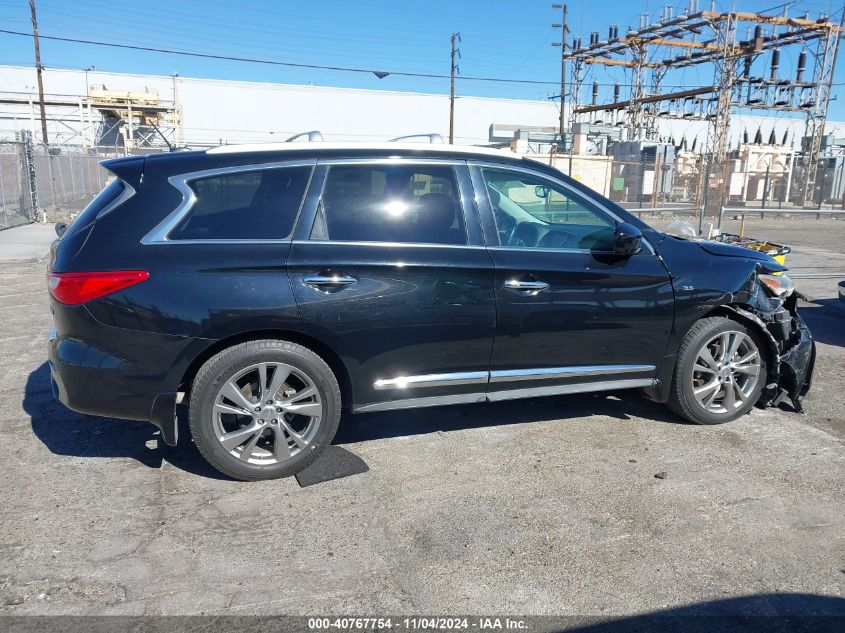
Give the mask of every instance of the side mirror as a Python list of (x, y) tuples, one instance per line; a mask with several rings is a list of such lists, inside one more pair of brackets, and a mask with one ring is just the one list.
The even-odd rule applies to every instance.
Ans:
[(64, 222), (57, 222), (55, 225), (55, 231), (58, 237), (62, 237), (68, 227), (68, 224)]
[(613, 250), (618, 255), (627, 257), (636, 254), (641, 250), (643, 236), (640, 230), (635, 226), (625, 222), (621, 222), (615, 227), (613, 242)]
[(535, 185), (535, 196), (538, 198), (544, 199), (548, 197), (549, 193), (549, 188), (541, 185)]

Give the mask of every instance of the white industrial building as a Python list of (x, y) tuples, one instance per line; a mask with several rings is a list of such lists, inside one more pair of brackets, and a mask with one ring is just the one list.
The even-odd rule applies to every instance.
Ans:
[[(296, 85), (47, 68), (44, 73), (50, 143), (93, 146), (102, 135), (104, 105), (101, 100), (119, 93), (131, 93), (131, 98), (165, 114), (157, 120), (163, 131), (179, 144), (198, 146), (228, 143), (277, 141), (302, 131), (320, 130), (326, 140), (377, 140), (418, 133), (448, 133), (449, 95), (352, 89), (310, 85)], [(470, 144), (490, 142), (493, 125), (500, 129), (556, 128), (558, 119), (557, 105), (549, 100), (540, 101), (462, 96), (456, 102), (456, 142)], [(41, 138), (34, 67), (0, 66), (0, 140), (12, 140), (19, 129), (30, 129)], [(737, 146), (744, 133), (753, 136), (759, 128), (767, 138), (772, 130), (779, 140), (786, 136), (796, 150), (804, 131), (804, 119), (794, 118), (736, 115), (731, 122), (732, 146)], [(660, 123), (660, 135), (676, 140), (698, 138), (698, 148), (703, 147), (707, 129), (706, 121), (667, 120)], [(828, 122), (828, 132), (845, 133), (845, 122)], [(98, 109), (92, 111), (86, 105), (99, 99)], [(133, 132), (154, 135), (150, 128)], [(124, 139), (132, 132), (122, 129)]]

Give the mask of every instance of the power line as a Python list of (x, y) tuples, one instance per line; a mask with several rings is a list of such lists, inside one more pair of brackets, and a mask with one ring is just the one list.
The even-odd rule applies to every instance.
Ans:
[[(219, 60), (309, 69), (326, 70), (380, 75), (385, 76), (390, 75), (408, 77), (446, 79), (450, 79), (450, 75), (431, 73), (424, 73), (400, 71), (387, 71), (376, 69), (300, 63), (256, 58), (224, 55), (172, 49), (106, 42), (102, 41), (52, 36), (40, 34), (40, 39), (142, 51)], [(555, 81), (468, 76), (460, 75), (459, 79), (467, 81), (537, 85), (558, 85)], [(4, 33), (31, 38), (33, 34), (5, 29), (0, 29), (0, 33)]]

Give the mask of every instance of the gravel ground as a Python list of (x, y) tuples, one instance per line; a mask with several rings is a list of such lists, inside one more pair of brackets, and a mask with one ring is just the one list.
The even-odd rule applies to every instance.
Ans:
[[(663, 408), (631, 392), (353, 416), (342, 420), (338, 442), (370, 464), (368, 473), (301, 489), (294, 479), (256, 483), (226, 481), (207, 468), (192, 447), (164, 448), (151, 425), (88, 417), (68, 411), (52, 400), (45, 351), (50, 321), (42, 263), (0, 265), (0, 353), (0, 428), (6, 455), (0, 495), (4, 523), (0, 540), (0, 614), (402, 614), (425, 613), (626, 615), (689, 607), (708, 614), (720, 600), (734, 599), (738, 611), (774, 615), (786, 612), (845, 614), (845, 420), (841, 396), (845, 366), (845, 313), (837, 303), (835, 279), (804, 279), (798, 285), (816, 299), (803, 310), (819, 341), (816, 380), (803, 416), (782, 409), (758, 410), (727, 426), (703, 427), (683, 423)], [(822, 231), (791, 256), (797, 272), (830, 265), (845, 273), (845, 254), (837, 239)]]

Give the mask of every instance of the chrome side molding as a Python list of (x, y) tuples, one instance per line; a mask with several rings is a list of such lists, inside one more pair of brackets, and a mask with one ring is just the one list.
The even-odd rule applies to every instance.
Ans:
[(353, 413), (385, 411), (461, 404), (466, 404), (481, 403), (485, 401), (485, 393), (471, 393), (469, 394), (462, 394), (416, 398), (410, 398), (398, 400), (366, 404), (353, 406)]
[(655, 365), (601, 365), (599, 366), (581, 366), (510, 370), (496, 370), (490, 372), (490, 383), (528, 380), (535, 380), (606, 375), (647, 372), (656, 370)]
[(562, 378), (570, 378), (648, 372), (657, 370), (654, 365), (601, 365), (597, 366), (583, 366), (484, 371), (447, 373), (405, 376), (376, 380), (373, 385), (374, 390), (402, 389), (454, 385), (495, 383), (528, 380), (542, 380)]
[(657, 384), (657, 380), (653, 378), (645, 379), (628, 379), (559, 385), (488, 392), (486, 394), (487, 401), (493, 402), (530, 397), (535, 397), (604, 391), (649, 387)]
[(375, 381), (373, 388), (377, 390), (398, 389), (442, 386), (447, 385), (484, 384), (488, 382), (490, 372), (484, 371), (477, 372), (467, 372), (405, 376)]
[(353, 407), (353, 413), (374, 412), (462, 404), (489, 402), (495, 402), (522, 398), (618, 390), (633, 388), (642, 388), (656, 385), (658, 381), (654, 377), (644, 379), (630, 379), (614, 380), (530, 388), (505, 390), (485, 393), (481, 392), (405, 399), (357, 405)]

